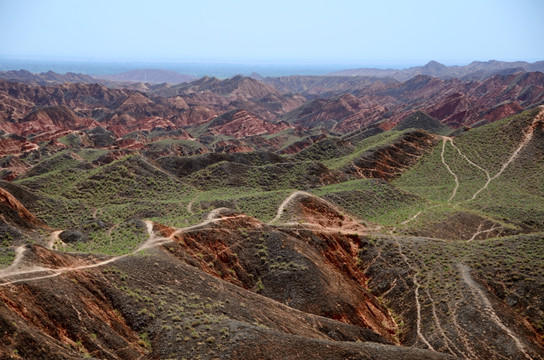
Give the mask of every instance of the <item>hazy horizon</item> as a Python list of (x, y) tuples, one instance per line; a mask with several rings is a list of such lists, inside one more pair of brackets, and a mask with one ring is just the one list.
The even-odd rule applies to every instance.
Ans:
[(153, 63), (204, 64), (278, 65), (309, 66), (402, 68), (424, 64), (432, 60), (448, 65), (465, 65), (472, 61), (486, 61), (491, 60), (532, 62), (544, 59), (544, 47), (541, 40), (544, 24), (540, 19), (544, 12), (544, 2), (536, 0), (504, 1), (460, 1), (453, 3), (443, 3), (429, 0), (376, 2), (356, 1), (281, 1), (264, 4), (252, 1), (225, 2), (210, 0), (197, 2), (157, 1), (152, 3), (143, 1), (70, 1), (2, 0), (0, 7), (0, 62), (17, 59), (41, 61)]

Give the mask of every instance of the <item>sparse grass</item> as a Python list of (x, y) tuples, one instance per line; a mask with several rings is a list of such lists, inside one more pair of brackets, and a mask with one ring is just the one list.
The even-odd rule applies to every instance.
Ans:
[[(144, 224), (136, 220), (129, 220), (121, 223), (109, 229), (94, 227), (90, 228), (88, 226), (82, 230), (89, 232), (89, 241), (67, 244), (66, 251), (97, 253), (111, 255), (120, 255), (129, 253), (135, 250), (141, 243), (147, 239), (148, 235)], [(94, 223), (89, 223), (85, 225), (96, 224)]]
[[(490, 182), (488, 188), (482, 191), (472, 200), (473, 195), (485, 185), (487, 177), (483, 171), (465, 160), (451, 144), (447, 141), (444, 153), (445, 161), (458, 177), (459, 187), (450, 204), (460, 210), (475, 211), (499, 219), (525, 224), (540, 230), (544, 229), (544, 157), (536, 155), (543, 152), (536, 137), (504, 171), (501, 175)], [(467, 132), (453, 140), (455, 145), (468, 159), (489, 172), (491, 178), (495, 176), (517, 148), (535, 113), (535, 109)], [(424, 155), (421, 160), (392, 183), (400, 188), (434, 201), (444, 203), (450, 198), (455, 185), (454, 180), (441, 161), (442, 143), (439, 143), (430, 154)]]
[[(404, 253), (417, 273), (418, 280), (422, 286), (420, 290), (420, 300), (423, 304), (423, 318), (432, 319), (429, 305), (432, 298), (439, 311), (448, 312), (448, 307), (466, 301), (474, 301), (467, 293), (466, 286), (459, 273), (458, 264), (464, 264), (471, 269), (472, 276), (529, 320), (540, 331), (544, 330), (544, 312), (542, 308), (543, 303), (541, 291), (544, 287), (544, 233), (526, 235), (520, 235), (468, 242), (460, 241), (441, 241), (427, 238), (407, 237), (395, 237), (401, 244)], [(372, 244), (381, 249), (382, 255), (376, 266), (380, 269), (403, 266), (393, 238), (386, 236), (374, 238)], [(401, 311), (396, 301), (401, 297), (398, 293), (394, 299), (388, 298), (387, 302), (394, 307), (395, 312)], [(374, 284), (371, 280), (369, 284), (373, 290)], [(402, 319), (396, 318), (397, 324)], [(427, 289), (431, 299), (427, 296)], [(404, 294), (401, 296), (414, 296)]]
[(382, 146), (388, 144), (392, 142), (400, 136), (407, 131), (389, 131), (373, 136), (369, 137), (355, 144), (355, 148), (350, 154), (343, 156), (324, 161), (325, 165), (332, 169), (340, 169), (346, 166), (358, 158), (362, 156), (365, 152), (377, 147)]
[(332, 202), (337, 204), (344, 209), (362, 219), (385, 225), (394, 225), (409, 218), (414, 214), (428, 206), (428, 203), (422, 198), (413, 195), (395, 188), (384, 181), (373, 179), (358, 179), (337, 184), (320, 187), (312, 190), (311, 192)]
[(10, 247), (0, 246), (0, 269), (1, 269), (10, 265), (13, 261), (15, 257), (15, 253), (13, 249), (13, 248)]

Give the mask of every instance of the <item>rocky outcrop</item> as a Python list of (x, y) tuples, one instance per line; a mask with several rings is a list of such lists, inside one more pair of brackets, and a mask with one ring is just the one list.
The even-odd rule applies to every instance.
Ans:
[(285, 113), (294, 109), (303, 104), (307, 100), (302, 96), (298, 95), (282, 94), (277, 90), (271, 86), (249, 77), (237, 76), (233, 78), (222, 80), (212, 77), (204, 77), (188, 84), (183, 84), (151, 92), (155, 95), (170, 97), (177, 96), (182, 97), (189, 106), (204, 106), (218, 113), (222, 113), (228, 111), (238, 108), (242, 108), (266, 120), (272, 120)]
[(282, 119), (293, 124), (309, 127), (321, 126), (336, 131), (347, 132), (371, 125), (379, 124), (380, 128), (387, 130), (392, 128), (415, 111), (422, 111), (437, 119), (443, 124), (456, 128), (475, 124), (481, 125), (521, 111), (544, 101), (544, 73), (533, 72), (491, 76), (483, 81), (462, 81), (458, 79), (443, 80), (425, 75), (419, 75), (402, 83), (396, 83), (380, 88), (369, 87), (337, 98), (314, 100), (283, 116)]
[(343, 171), (351, 175), (364, 178), (377, 178), (390, 181), (401, 175), (403, 171), (407, 169), (418, 161), (420, 157), (430, 151), (438, 142), (438, 137), (421, 130), (415, 130), (404, 134), (390, 143), (366, 152), (342, 169)]
[(238, 138), (263, 134), (274, 134), (284, 130), (292, 126), (282, 122), (276, 123), (271, 123), (260, 119), (244, 110), (234, 110), (223, 115), (213, 120), (209, 126), (209, 131), (214, 134), (219, 134), (232, 136)]
[(9, 192), (0, 186), (0, 221), (5, 222), (18, 228), (26, 229), (30, 229), (38, 227), (44, 227), (44, 224), (33, 214), (18, 200)]

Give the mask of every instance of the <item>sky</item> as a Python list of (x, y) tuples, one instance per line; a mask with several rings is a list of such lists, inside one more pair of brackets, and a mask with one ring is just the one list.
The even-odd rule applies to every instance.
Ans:
[(400, 0), (337, 0), (333, 1), (281, 0), (268, 1), (252, 0), (197, 0), (181, 1), (157, 0), (149, 1), (129, 0), (0, 0), (0, 56), (7, 57), (96, 61), (154, 61), (315, 64), (407, 65), (422, 65), (432, 59), (448, 65), (464, 65), (474, 60), (535, 61), (544, 59), (544, 0)]

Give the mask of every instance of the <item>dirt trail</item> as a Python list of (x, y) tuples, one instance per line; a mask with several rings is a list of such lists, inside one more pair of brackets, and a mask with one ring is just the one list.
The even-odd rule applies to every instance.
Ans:
[(408, 224), (410, 222), (416, 219), (423, 211), (422, 209), (421, 211), (420, 211), (410, 218), (400, 223), (402, 225)]
[(333, 233), (337, 234), (339, 233), (344, 234), (348, 234), (367, 235), (369, 231), (365, 230), (360, 230), (353, 228), (348, 228), (348, 229), (341, 227), (329, 227), (318, 224), (313, 223), (301, 222), (290, 222), (286, 223), (282, 223), (281, 226), (286, 227), (291, 227), (289, 226), (298, 227), (303, 226), (307, 228), (314, 228), (322, 232)]
[(441, 154), (441, 159), (443, 164), (451, 175), (454, 177), (455, 185), (452, 194), (448, 200), (448, 204), (455, 196), (457, 192), (459, 185), (458, 176), (454, 173), (446, 162), (444, 157), (445, 147), (447, 141), (451, 141), (451, 138), (447, 137), (443, 137), (442, 149)]
[(468, 339), (463, 328), (462, 328), (457, 320), (457, 311), (459, 307), (459, 303), (457, 303), (453, 309), (448, 302), (448, 309), (450, 316), (451, 323), (455, 329), (455, 331), (461, 340), (464, 346), (464, 349), (468, 352), (468, 356), (462, 353), (466, 359), (477, 359), (477, 357), (474, 353), (471, 348), (471, 344)]
[[(91, 264), (53, 269), (49, 268), (37, 267), (28, 268), (18, 271), (13, 271), (16, 265), (21, 261), (23, 249), (11, 266), (1, 271), (0, 274), (2, 278), (40, 273), (50, 273), (46, 275), (16, 279), (0, 283), (0, 287), (16, 283), (51, 278), (56, 277), (67, 272), (82, 270), (98, 267), (114, 262), (125, 257), (133, 255), (140, 251), (169, 243), (175, 236), (184, 232), (199, 228), (206, 225), (217, 222), (231, 219), (248, 217), (242, 214), (231, 216), (221, 216), (219, 213), (227, 208), (219, 208), (211, 211), (205, 221), (195, 225), (178, 229), (167, 237), (161, 237), (156, 235), (153, 231), (153, 222), (146, 220), (145, 223), (149, 238), (135, 250), (130, 253), (112, 257), (106, 260)], [(303, 191), (296, 191), (283, 201), (278, 208), (277, 215), (270, 223), (278, 220), (289, 202), (299, 195), (315, 196)], [(355, 229), (328, 228), (315, 224), (307, 224), (305, 225), (318, 227), (322, 230), (328, 231), (352, 233), (357, 232)], [(60, 231), (55, 231), (50, 238), (57, 238)]]
[(480, 301), (484, 308), (486, 313), (491, 321), (492, 321), (510, 336), (514, 341), (515, 345), (520, 352), (524, 354), (525, 358), (532, 360), (532, 358), (527, 352), (525, 348), (518, 337), (507, 327), (504, 324), (497, 315), (494, 310), (489, 300), (482, 289), (480, 287), (473, 279), (470, 274), (470, 269), (466, 265), (462, 264), (456, 264), (459, 270), (462, 278), (465, 283), (470, 289), (473, 294)]
[(15, 256), (13, 262), (7, 267), (3, 269), (0, 269), (0, 276), (6, 276), (6, 274), (12, 273), (18, 266), (22, 259), (23, 259), (26, 248), (25, 246), (20, 246), (15, 249)]
[(426, 286), (425, 290), (428, 297), (431, 303), (431, 307), (434, 320), (436, 327), (438, 330), (443, 340), (444, 344), (444, 346), (448, 349), (451, 354), (456, 354), (450, 346), (451, 345), (456, 348), (457, 351), (460, 352), (459, 350), (451, 340), (445, 333), (445, 332), (441, 325), (437, 314), (436, 305), (433, 298), (432, 297), (428, 288)]
[(146, 220), (144, 222), (149, 236), (147, 240), (142, 244), (140, 246), (134, 253), (143, 250), (164, 244), (172, 241), (171, 237), (164, 238), (166, 237), (158, 237), (153, 231), (153, 227), (154, 225), (152, 221)]
[(522, 140), (518, 146), (508, 159), (502, 164), (501, 168), (493, 177), (489, 177), (489, 174), (487, 180), (483, 187), (478, 190), (472, 197), (469, 201), (474, 200), (479, 193), (486, 189), (491, 182), (499, 177), (513, 161), (517, 158), (519, 154), (527, 145), (531, 140), (533, 136), (537, 123), (544, 121), (544, 106), (541, 106), (540, 112), (536, 115), (528, 129), (523, 136)]
[(270, 221), (269, 220), (268, 224), (271, 224), (279, 220), (284, 211), (285, 207), (295, 198), (300, 195), (304, 195), (313, 196), (313, 195), (303, 191), (296, 191), (290, 195), (282, 202), (278, 208), (276, 216)]
[(194, 212), (192, 210), (192, 206), (196, 200), (197, 200), (200, 195), (200, 193), (199, 192), (187, 205), (187, 212), (188, 210), (189, 214), (194, 215)]
[(403, 260), (414, 274), (412, 278), (413, 282), (416, 287), (414, 293), (415, 298), (416, 302), (417, 313), (416, 326), (416, 331), (418, 336), (429, 349), (436, 351), (433, 347), (427, 340), (424, 336), (421, 331), (421, 304), (419, 298), (419, 293), (420, 285), (417, 279), (417, 275), (419, 272), (409, 263), (408, 259), (402, 250), (402, 246), (396, 237), (395, 240), (399, 250), (399, 254), (400, 254)]
[(53, 278), (69, 272), (94, 268), (103, 266), (116, 261), (135, 254), (143, 250), (166, 244), (173, 241), (173, 237), (177, 234), (215, 222), (221, 221), (234, 218), (244, 217), (247, 215), (238, 215), (236, 216), (208, 219), (196, 225), (185, 228), (178, 229), (168, 237), (158, 237), (153, 231), (153, 222), (144, 220), (149, 237), (142, 245), (132, 252), (127, 254), (112, 257), (106, 260), (100, 261), (96, 263), (70, 267), (56, 268), (31, 267), (17, 271), (14, 270), (23, 257), (24, 247), (18, 248), (16, 259), (9, 267), (0, 271), (0, 276), (2, 280), (6, 280), (6, 278), (24, 275), (29, 275), (39, 273), (50, 273), (45, 275), (30, 277), (25, 277), (0, 283), (0, 287), (23, 282)]
[(49, 238), (46, 248), (50, 249), (54, 249), (53, 248), (57, 242), (62, 241), (59, 237), (60, 233), (64, 232), (62, 231), (64, 230), (59, 230), (52, 232)]
[(492, 224), (494, 225), (490, 228), (485, 230), (481, 230), (483, 223), (481, 223), (478, 228), (477, 230), (469, 240), (467, 240), (467, 242), (471, 242), (471, 241), (475, 240), (476, 237), (481, 234), (486, 233), (492, 232), (492, 231), (500, 229), (503, 226), (499, 226), (496, 224)]
[[(382, 227), (376, 227), (371, 229), (356, 222), (350, 225), (344, 225), (337, 227), (330, 227), (315, 223), (303, 222), (298, 221), (296, 222), (284, 222), (277, 225), (287, 227), (293, 226), (298, 227), (303, 226), (309, 228), (314, 228), (317, 230), (324, 232), (332, 233), (351, 234), (364, 235), (368, 234), (369, 230), (378, 230)], [(277, 213), (274, 219), (273, 219), (267, 223), (269, 225), (279, 220), (283, 213), (286, 206), (298, 196), (307, 196), (319, 199), (320, 201), (324, 202), (339, 213), (349, 218), (351, 215), (346, 213), (335, 205), (313, 194), (303, 191), (296, 191), (291, 194), (279, 205)]]
[(449, 140), (452, 146), (459, 154), (462, 157), (471, 165), (477, 168), (483, 172), (486, 176), (487, 180), (489, 180), (490, 179), (490, 175), (488, 171), (485, 169), (481, 167), (472, 161), (465, 155), (461, 152), (459, 148), (454, 144), (453, 139), (450, 138)]
[(218, 217), (221, 211), (227, 210), (231, 210), (229, 208), (223, 207), (219, 207), (221, 208), (216, 208), (209, 212), (209, 213), (207, 217), (208, 222), (210, 220), (220, 219)]

